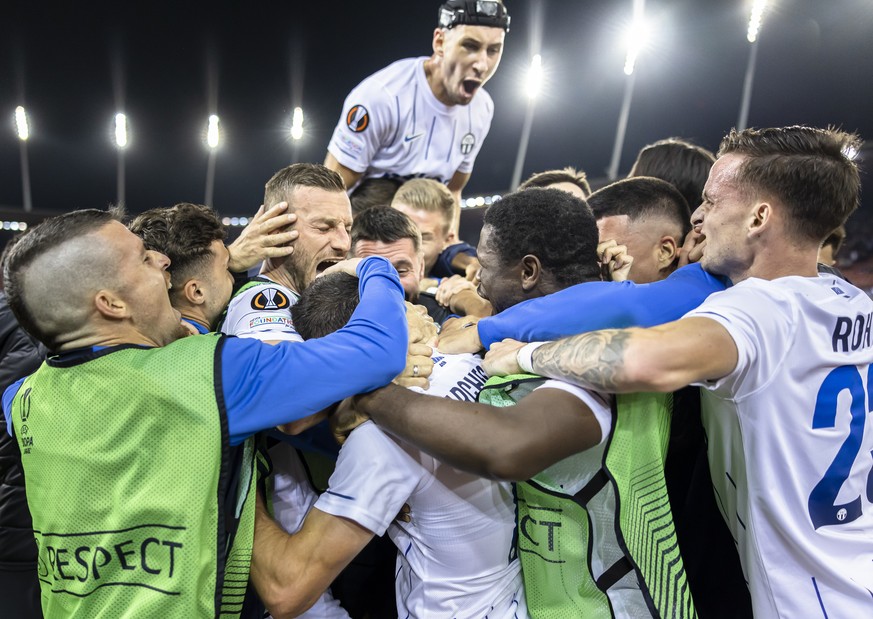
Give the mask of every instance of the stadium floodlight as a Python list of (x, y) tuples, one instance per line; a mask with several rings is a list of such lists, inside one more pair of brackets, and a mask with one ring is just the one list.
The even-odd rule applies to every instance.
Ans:
[[(540, 54), (533, 54), (529, 70), (525, 80), (525, 89), (528, 99), (528, 103), (522, 129), (517, 155), (510, 186), (513, 191), (517, 188), (520, 183), (524, 162), (530, 138), (536, 100), (542, 88), (543, 80), (542, 58)], [(480, 206), (485, 203), (483, 197), (483, 204), (473, 204)]]
[(27, 114), (23, 106), (17, 106), (15, 110), (15, 116), (17, 132), (18, 136), (21, 141), (26, 141), (29, 137), (29, 130)]
[(627, 35), (627, 51), (626, 58), (623, 70), (625, 75), (629, 76), (633, 74), (635, 67), (636, 61), (640, 51), (647, 41), (648, 35), (647, 27), (641, 18), (636, 18)]
[(291, 131), (291, 136), (293, 140), (300, 140), (303, 136), (303, 111), (301, 107), (295, 107), (293, 111)]
[(216, 149), (219, 145), (219, 117), (214, 114), (209, 116), (207, 132), (207, 144), (210, 149)]
[(207, 144), (209, 148), (209, 152), (207, 164), (206, 186), (205, 191), (204, 204), (208, 206), (213, 206), (213, 196), (215, 180), (216, 157), (220, 139), (219, 118), (216, 114), (209, 115), (207, 133)]
[(125, 162), (124, 151), (128, 144), (127, 116), (123, 113), (117, 113), (115, 116), (115, 142), (118, 150), (117, 163), (117, 188), (116, 205), (124, 205), (125, 201)]
[(125, 113), (117, 113), (115, 117), (115, 140), (117, 148), (125, 148), (128, 143), (127, 120)]
[(749, 43), (755, 43), (762, 24), (763, 14), (767, 5), (767, 0), (754, 0), (750, 15), (750, 17), (747, 32), (747, 39)]
[(767, 2), (766, 0), (754, 0), (747, 31), (747, 39), (750, 44), (750, 52), (745, 76), (740, 109), (737, 125), (737, 129), (742, 130), (746, 129), (748, 125), (748, 118), (755, 72), (756, 68), (758, 47), (757, 42)]
[(543, 84), (543, 77), (542, 58), (540, 54), (535, 54), (532, 58), (525, 83), (525, 92), (530, 99), (536, 99), (542, 90)]
[(27, 115), (23, 106), (17, 106), (15, 110), (15, 116), (16, 128), (20, 143), (20, 154), (23, 205), (26, 212), (32, 211), (32, 201), (29, 171), (29, 163), (27, 149), (27, 141), (29, 138), (29, 125)]
[(633, 7), (633, 20), (626, 37), (627, 53), (623, 70), (626, 77), (625, 82), (623, 99), (616, 130), (616, 134), (610, 164), (607, 170), (607, 175), (610, 181), (617, 179), (633, 95), (635, 80), (634, 70), (638, 55), (647, 42), (649, 30), (644, 19), (645, 9), (645, 0), (634, 0)]

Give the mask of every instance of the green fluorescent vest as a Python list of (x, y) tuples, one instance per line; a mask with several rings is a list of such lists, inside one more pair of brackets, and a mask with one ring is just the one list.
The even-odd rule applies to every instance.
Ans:
[[(684, 618), (696, 617), (676, 539), (663, 471), (670, 429), (672, 394), (634, 394), (617, 396), (613, 408), (612, 429), (600, 456), (591, 449), (557, 463), (528, 481), (517, 484), (518, 508), (518, 545), (529, 612), (534, 619), (657, 617)], [(545, 380), (532, 374), (490, 378), (478, 397), (481, 402), (497, 406), (512, 406)], [(574, 494), (567, 493), (562, 482), (572, 478), (576, 471), (587, 471), (588, 482)]]
[(240, 616), (248, 581), (254, 525), (255, 448), (252, 437), (237, 450), (230, 449), (217, 358), (218, 336), (191, 336), (162, 348), (122, 347), (92, 354), (84, 361), (51, 360), (25, 381), (11, 405), (14, 430), (20, 447), (39, 555), (42, 606), (46, 618), (77, 617), (92, 619)]

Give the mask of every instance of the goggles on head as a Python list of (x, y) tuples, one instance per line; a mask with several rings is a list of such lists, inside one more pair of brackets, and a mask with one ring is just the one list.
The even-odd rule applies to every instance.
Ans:
[(510, 18), (504, 5), (496, 0), (449, 0), (439, 9), (438, 23), (439, 27), (449, 29), (459, 25), (470, 25), (502, 28), (505, 32), (509, 32)]

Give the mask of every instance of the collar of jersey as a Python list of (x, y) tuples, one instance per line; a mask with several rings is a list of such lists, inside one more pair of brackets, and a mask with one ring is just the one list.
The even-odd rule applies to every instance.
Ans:
[(78, 349), (47, 357), (46, 363), (50, 366), (60, 368), (73, 367), (118, 351), (132, 348), (141, 349), (149, 349), (154, 347), (145, 345), (127, 344), (122, 344), (114, 346), (95, 346)]

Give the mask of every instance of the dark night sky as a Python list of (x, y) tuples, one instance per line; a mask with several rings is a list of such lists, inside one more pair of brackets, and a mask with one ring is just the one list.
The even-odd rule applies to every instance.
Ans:
[[(376, 0), (369, 2), (117, 2), (7, 2), (0, 18), (0, 138), (0, 205), (19, 206), (22, 202), (18, 144), (12, 121), (14, 107), (23, 101), (31, 117), (33, 135), (28, 144), (35, 209), (58, 210), (102, 206), (115, 200), (116, 153), (112, 141), (112, 120), (121, 96), (131, 124), (131, 145), (127, 153), (127, 203), (133, 212), (183, 201), (203, 201), (207, 156), (202, 137), (209, 111), (209, 83), (214, 83), (225, 139), (218, 155), (214, 206), (224, 215), (249, 214), (261, 202), (263, 182), (276, 170), (294, 160), (321, 161), (346, 93), (361, 79), (398, 58), (428, 54), (439, 0)], [(620, 172), (626, 172), (640, 146), (663, 137), (678, 134), (714, 150), (721, 136), (736, 123), (749, 48), (745, 35), (750, 2), (739, 0), (649, 0), (646, 13), (657, 25), (650, 44), (638, 59), (636, 85)], [(873, 0), (776, 0), (766, 18), (761, 36), (749, 124), (759, 126), (795, 124), (840, 125), (873, 141)], [(624, 87), (622, 34), (631, 17), (631, 0), (543, 0), (542, 60), (548, 72), (545, 94), (539, 100), (524, 173), (573, 164), (595, 177), (603, 176), (609, 161)], [(518, 86), (530, 59), (534, 0), (505, 0), (514, 20), (501, 66), (487, 87), (497, 106), (491, 132), (479, 156), (466, 195), (503, 191), (509, 184), (526, 103)], [(305, 108), (307, 136), (295, 152), (287, 133), (294, 104)]]

